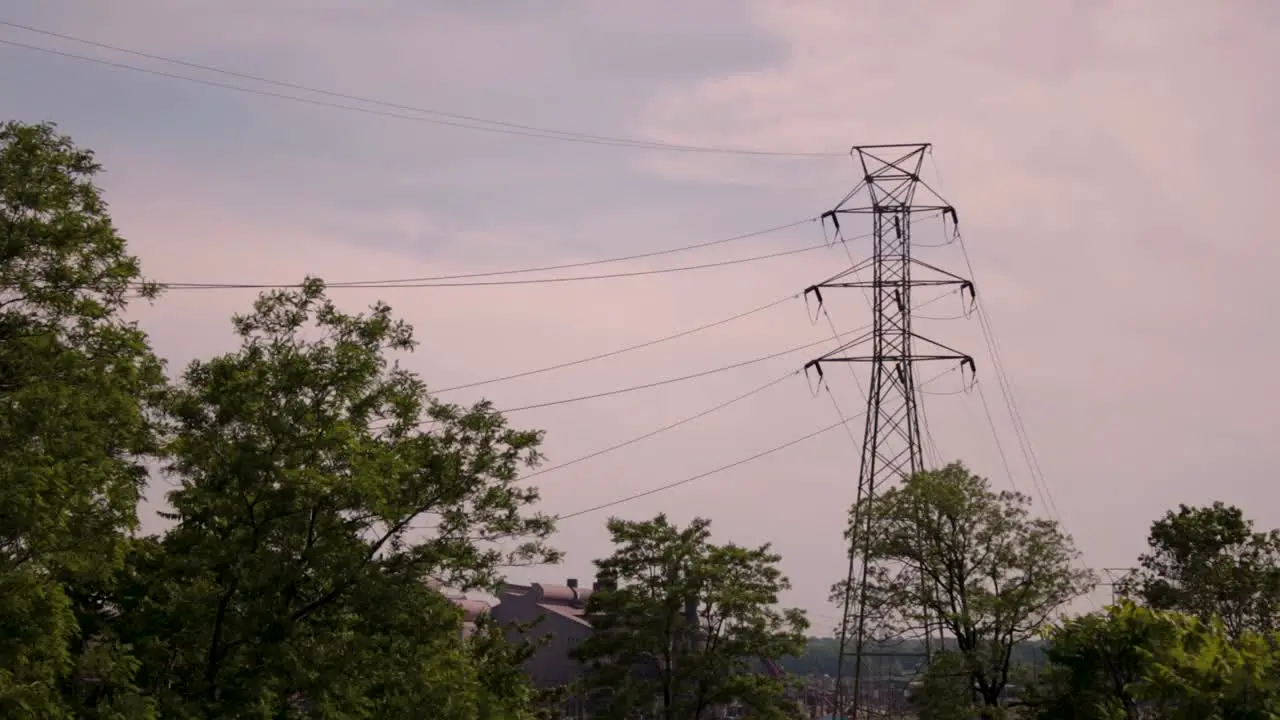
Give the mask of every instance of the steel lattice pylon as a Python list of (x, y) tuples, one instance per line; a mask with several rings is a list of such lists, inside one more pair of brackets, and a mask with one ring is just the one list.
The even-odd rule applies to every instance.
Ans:
[[(856, 499), (846, 537), (850, 544), (847, 581), (843, 588), (840, 648), (834, 710), (837, 718), (870, 716), (874, 711), (862, 690), (866, 658), (900, 653), (872, 652), (867, 646), (868, 635), (875, 631), (876, 612), (867, 606), (867, 571), (870, 559), (855, 552), (857, 533), (873, 533), (867, 508), (882, 488), (923, 469), (921, 427), (919, 418), (917, 364), (932, 361), (957, 361), (973, 370), (973, 358), (915, 333), (911, 328), (912, 290), (921, 287), (958, 286), (961, 293), (974, 291), (971, 282), (912, 257), (911, 232), (914, 217), (923, 214), (941, 215), (955, 223), (956, 213), (921, 180), (920, 173), (929, 144), (855, 146), (851, 152), (860, 162), (864, 179), (834, 209), (823, 214), (823, 222), (831, 221), (842, 243), (840, 217), (850, 215), (870, 216), (873, 242), (871, 256), (835, 276), (805, 290), (821, 304), (823, 289), (854, 288), (869, 290), (873, 316), (872, 331), (806, 364), (822, 377), (825, 362), (869, 363), (870, 379)], [(852, 695), (846, 699), (843, 685), (848, 659), (854, 661)], [(923, 659), (927, 662), (932, 646), (932, 626), (926, 622)], [(922, 186), (935, 202), (916, 203), (916, 194)], [(860, 273), (870, 270), (871, 280), (861, 279)], [(855, 203), (862, 196), (868, 204)]]

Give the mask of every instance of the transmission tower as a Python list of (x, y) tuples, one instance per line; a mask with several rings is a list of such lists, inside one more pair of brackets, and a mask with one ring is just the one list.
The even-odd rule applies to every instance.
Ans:
[(1097, 583), (1101, 587), (1106, 587), (1110, 589), (1111, 597), (1111, 604), (1115, 604), (1125, 591), (1130, 588), (1130, 583), (1138, 570), (1137, 568), (1130, 567), (1126, 568), (1102, 568), (1101, 573), (1104, 581)]
[[(850, 153), (860, 161), (863, 179), (835, 208), (823, 214), (824, 225), (829, 219), (835, 229), (837, 242), (844, 242), (840, 217), (870, 216), (872, 247), (870, 256), (831, 278), (806, 290), (821, 306), (824, 290), (839, 288), (869, 289), (873, 330), (806, 364), (805, 370), (814, 369), (821, 380), (825, 363), (867, 363), (870, 369), (865, 430), (863, 438), (856, 498), (846, 538), (849, 542), (847, 581), (844, 585), (834, 710), (836, 719), (869, 717), (875, 711), (864, 698), (863, 675), (869, 657), (913, 655), (926, 664), (933, 650), (934, 624), (926, 620), (922, 652), (883, 652), (886, 638), (880, 637), (877, 650), (869, 648), (869, 636), (876, 632), (879, 610), (868, 606), (867, 577), (876, 561), (866, 555), (867, 543), (858, 541), (874, 532), (868, 507), (884, 487), (924, 469), (918, 398), (917, 364), (953, 361), (974, 370), (973, 357), (916, 334), (912, 329), (912, 293), (916, 288), (958, 286), (959, 291), (973, 293), (972, 282), (912, 257), (912, 222), (919, 216), (938, 216), (955, 223), (957, 214), (919, 176), (929, 144), (855, 146)], [(849, 662), (853, 665), (852, 694), (846, 698), (843, 679)], [(917, 202), (918, 189), (925, 189), (928, 200)], [(871, 280), (865, 280), (859, 275), (869, 269)]]

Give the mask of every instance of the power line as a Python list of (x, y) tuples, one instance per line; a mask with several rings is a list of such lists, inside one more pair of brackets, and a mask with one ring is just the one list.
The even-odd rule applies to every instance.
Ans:
[(779, 377), (731, 399), (643, 434), (555, 465), (522, 476), (518, 479), (523, 482), (538, 476), (565, 468), (641, 442), (678, 427), (702, 418), (768, 390), (791, 378), (800, 374), (801, 370), (796, 370)]
[(829, 342), (827, 338), (781, 351), (694, 373), (622, 388), (538, 403), (500, 410), (503, 415), (550, 407), (630, 393), (705, 377), (777, 358)]
[[(429, 279), (419, 282), (374, 281), (364, 282), (342, 282), (326, 283), (326, 288), (359, 289), (388, 289), (470, 287), (486, 287), (545, 284), (629, 278), (717, 268), (737, 265), (795, 255), (826, 248), (826, 244), (816, 244), (795, 249), (729, 260), (646, 270), (579, 275), (545, 278), (451, 282), (439, 282)], [(215, 283), (159, 282), (159, 286), (167, 290), (222, 290), (243, 289), (264, 290), (298, 288), (301, 283), (258, 284), (248, 283)]]
[[(574, 459), (565, 461), (517, 478), (516, 482), (524, 482), (533, 478), (578, 464), (626, 447), (653, 437), (686, 424), (722, 410), (729, 406), (734, 405), (780, 384), (786, 380), (800, 374), (804, 370), (793, 370), (791, 372), (781, 376), (730, 399), (706, 409), (667, 424), (635, 437), (629, 438), (585, 455), (578, 456)], [(429, 525), (426, 527), (415, 527), (416, 530), (427, 530), (440, 529)], [(727, 470), (729, 466), (725, 466), (720, 470)], [(476, 538), (480, 539), (499, 539), (497, 538)], [(783, 449), (774, 447), (774, 451)], [(741, 465), (744, 460), (736, 463)]]
[[(577, 464), (638, 443), (680, 426), (702, 418), (761, 393), (803, 372), (803, 368), (792, 371), (728, 400), (645, 433), (552, 466), (521, 476), (518, 481), (524, 481)], [(569, 517), (606, 508), (688, 483), (707, 476), (733, 468), (803, 441), (832, 429), (833, 425), (816, 433), (698, 476), (637, 495), (563, 517)], [(741, 366), (746, 362), (709, 371), (605, 393), (600, 393), (541, 404), (540, 408), (555, 404), (563, 404), (682, 381)], [(866, 413), (846, 417), (828, 388), (828, 393), (852, 442), (857, 445), (857, 439), (852, 434), (847, 422)], [(955, 369), (951, 368), (936, 375), (923, 382), (922, 386), (929, 385)], [(951, 295), (955, 291), (942, 294), (922, 303), (918, 307), (929, 305)], [(866, 325), (851, 332), (859, 332), (871, 326)], [(839, 344), (841, 335), (835, 332), (834, 338)], [(433, 527), (419, 527), (414, 529), (438, 529)], [(478, 538), (491, 540), (501, 538)], [(813, 344), (821, 344), (825, 339)], [(505, 413), (514, 412), (506, 409)]]
[[(842, 426), (848, 428), (848, 421), (867, 415), (863, 412), (847, 416), (836, 405), (840, 417), (838, 421), (802, 436), (741, 459), (683, 479), (572, 512), (555, 515), (552, 519), (558, 521), (583, 516), (677, 488), (742, 466), (815, 438)], [(699, 414), (657, 430), (633, 440), (618, 444), (619, 447), (634, 443), (670, 428), (705, 415), (763, 391), (799, 372), (794, 372), (770, 382), (734, 399)], [(475, 540), (495, 541), (516, 536), (508, 533), (500, 535), (471, 538)], [(611, 451), (606, 449), (557, 466), (562, 467)], [(927, 385), (954, 370), (953, 368), (924, 381), (921, 386)], [(435, 530), (440, 528), (433, 526), (412, 528), (416, 530)], [(538, 473), (534, 473), (520, 479), (527, 479)], [(549, 472), (555, 468), (550, 468), (541, 472)]]
[(479, 278), (486, 277), (502, 276), (571, 269), (643, 259), (691, 251), (771, 234), (793, 228), (807, 223), (816, 222), (819, 218), (811, 217), (780, 225), (724, 238), (677, 247), (622, 256), (618, 256), (594, 260), (496, 271), (477, 272), (460, 274), (386, 280), (354, 281), (347, 284), (362, 285), (380, 285), (386, 283), (409, 283)]
[(589, 514), (620, 505), (686, 485), (741, 466), (820, 436), (843, 425), (846, 421), (842, 419), (808, 434), (736, 461), (687, 478), (576, 511), (555, 516), (556, 522)]
[(1042, 485), (1047, 499), (1047, 508), (1061, 524), (1060, 515), (1048, 484), (1044, 477), (1038, 458), (1028, 436), (1022, 416), (1016, 402), (1011, 379), (1008, 377), (994, 332), (990, 324), (989, 314), (985, 311), (985, 303), (977, 307), (977, 315), (988, 342), (993, 359), (993, 366), (996, 370), (1002, 397), (1012, 420), (1021, 450), (1032, 474), (1033, 479)]
[[(840, 411), (840, 420), (802, 436), (738, 460), (699, 474), (593, 506), (569, 513), (556, 515), (554, 519), (558, 521), (586, 515), (680, 487), (755, 461), (815, 438), (842, 426), (847, 427), (848, 421), (865, 416), (866, 412), (846, 416)], [(921, 384), (926, 385), (951, 371), (947, 370)]]
[[(803, 370), (795, 370), (768, 382), (740, 395), (699, 412), (663, 426), (649, 432), (555, 465), (521, 476), (516, 482), (525, 482), (537, 476), (560, 470), (637, 443), (724, 409), (732, 405), (761, 393), (791, 378), (800, 374)], [(767, 454), (775, 452), (807, 439), (806, 437), (789, 444), (721, 468), (694, 478), (682, 482), (686, 484), (700, 478), (735, 467)], [(439, 529), (432, 526), (412, 528), (418, 530)], [(477, 538), (491, 540), (511, 536), (505, 535), (498, 538)], [(586, 510), (575, 514), (584, 514), (592, 510)], [(649, 491), (650, 495), (661, 490)], [(618, 504), (625, 501), (616, 501), (612, 504)], [(682, 483), (678, 483), (670, 487), (677, 486)]]
[[(1051, 491), (1027, 436), (1025, 427), (1012, 395), (1013, 391), (999, 355), (999, 350), (981, 305), (976, 309), (982, 331), (992, 358), (992, 366), (1015, 432), (1015, 437), (1027, 463), (1033, 484), (1044, 508), (1049, 517), (1066, 532), (1066, 524), (1058, 510)], [(994, 421), (981, 385), (978, 385), (979, 396), (998, 448), (1000, 444)], [(999, 451), (1011, 484), (1016, 488), (1008, 462), (1001, 448)], [(1091, 572), (1084, 560), (1082, 553), (1074, 558), (1083, 570)], [(1097, 604), (1090, 594), (1085, 594), (1086, 599), (1096, 611)], [(966, 263), (970, 259), (965, 251)], [(963, 253), (963, 239), (961, 245)]]
[[(551, 519), (557, 522), (593, 513), (677, 488), (750, 463), (815, 438), (841, 426), (845, 421), (841, 420), (821, 428), (808, 434), (752, 455), (687, 478), (572, 512), (555, 515)], [(512, 533), (504, 533), (499, 535), (475, 537), (471, 540), (494, 541), (518, 536)], [(440, 528), (433, 526), (425, 526), (412, 529), (435, 530)]]
[(223, 89), (311, 105), (476, 131), (585, 144), (640, 149), (728, 155), (820, 158), (845, 156), (843, 152), (795, 152), (679, 144), (633, 138), (566, 131), (431, 109), (317, 88), (135, 50), (8, 21), (0, 20), (0, 25), (111, 51), (278, 87), (387, 108), (380, 110), (193, 77), (0, 38), (0, 43), (37, 52)]
[[(426, 276), (392, 279), (382, 279), (325, 283), (329, 287), (395, 287), (399, 285), (415, 283), (430, 283), (546, 272), (632, 261), (686, 252), (768, 235), (817, 221), (811, 217), (771, 227), (723, 238), (659, 250), (578, 262), (446, 275)], [(273, 288), (296, 287), (294, 283), (282, 283), (255, 285), (240, 284), (175, 282), (159, 284), (165, 287), (174, 287), (178, 286), (190, 288), (223, 287)]]
[[(1036, 455), (1032, 447), (1014, 397), (1012, 385), (1007, 373), (984, 303), (975, 302), (976, 314), (982, 334), (992, 360), (992, 368), (997, 380), (997, 385), (1014, 429), (1015, 438), (1026, 463), (1032, 479), (1046, 512), (1061, 525), (1062, 521), (1055, 502)], [(973, 275), (973, 266), (963, 238), (957, 228), (955, 232), (964, 259), (971, 275)], [(988, 419), (994, 424), (988, 411)], [(984, 405), (987, 401), (982, 397)]]
[[(1019, 489), (1006, 452), (1000, 439), (996, 424), (982, 385), (976, 379), (973, 384), (977, 388), (979, 397), (987, 424), (991, 431), (997, 452), (1010, 485), (1016, 493)], [(1033, 480), (1033, 484), (1047, 510), (1047, 504), (1038, 484)]]
[[(499, 410), (503, 414), (508, 414), (574, 403), (589, 400), (615, 396), (696, 379), (763, 362), (830, 342), (825, 338), (819, 340), (772, 353), (698, 372), (616, 389), (581, 395)], [(920, 308), (954, 294), (955, 290), (937, 296), (915, 306)], [(844, 333), (845, 336), (860, 332), (872, 326), (868, 324)], [(841, 336), (837, 334), (835, 337), (838, 342)]]
[[(1015, 431), (1015, 436), (1026, 461), (1032, 480), (1041, 496), (1041, 501), (1050, 518), (1066, 531), (1066, 525), (1059, 512), (1037, 456), (1030, 442), (1016, 399), (1011, 379), (1008, 377), (985, 303), (978, 303), (975, 295), (974, 303), (981, 330), (990, 354), (998, 386)], [(972, 260), (958, 226), (958, 220), (953, 217), (952, 241), (957, 241), (971, 278), (976, 281)], [(994, 422), (980, 385), (979, 394), (994, 435), (996, 434)], [(1092, 573), (1083, 560), (1081, 555), (1076, 558), (1083, 569)], [(936, 161), (930, 153), (936, 176), (941, 177)], [(1009, 476), (1012, 485), (1012, 474), (1008, 467), (1007, 459), (1002, 458)], [(1088, 602), (1096, 609), (1097, 605), (1090, 595), (1086, 595)]]
[[(851, 377), (865, 405), (867, 401), (867, 393), (863, 388), (859, 378), (851, 363), (845, 363)], [(826, 319), (833, 338), (838, 340), (841, 335), (837, 329), (825, 306), (821, 306), (819, 310)], [(859, 329), (870, 329), (869, 325)], [(834, 395), (832, 397), (833, 403), (835, 400)], [(828, 386), (828, 393), (830, 392)]]
[(929, 456), (936, 467), (940, 468), (944, 466), (943, 458), (932, 432), (924, 401), (925, 392), (922, 387), (916, 387), (914, 391), (917, 396), (917, 406), (920, 418), (920, 424), (924, 440), (923, 447), (925, 454)]
[(852, 427), (848, 424), (850, 419), (843, 411), (829, 385), (824, 384), (824, 388), (842, 424), (851, 443), (859, 452), (862, 444), (858, 439), (855, 434)]
[(658, 338), (610, 351), (600, 353), (574, 360), (485, 380), (470, 382), (433, 391), (435, 395), (527, 377), (615, 356), (629, 352), (652, 347), (665, 342), (694, 334), (754, 315), (799, 298), (799, 294), (793, 294), (774, 301), (728, 317)]
[[(997, 379), (997, 383), (1014, 428), (1016, 439), (1028, 466), (1032, 480), (1049, 516), (1062, 525), (1061, 518), (1029, 438), (1015, 399), (1011, 382), (1006, 371), (990, 321), (985, 302), (979, 302), (975, 294), (973, 302), (981, 331), (992, 361), (992, 368)], [(958, 219), (953, 217), (951, 241), (958, 244), (971, 279), (976, 282), (974, 267), (964, 239), (958, 227)], [(994, 421), (980, 386), (979, 391), (992, 432), (996, 433)], [(937, 178), (942, 176), (931, 151), (929, 155)], [(1004, 464), (1012, 483), (1012, 474), (1006, 458)]]

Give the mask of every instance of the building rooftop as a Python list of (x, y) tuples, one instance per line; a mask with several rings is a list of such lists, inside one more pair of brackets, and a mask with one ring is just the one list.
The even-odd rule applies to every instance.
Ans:
[(508, 584), (503, 587), (500, 596), (500, 603), (507, 598), (523, 598), (549, 613), (553, 614), (584, 626), (591, 627), (585, 616), (586, 604), (592, 590), (578, 587), (576, 581), (571, 579), (566, 585), (559, 585), (540, 583), (532, 583), (528, 585)]

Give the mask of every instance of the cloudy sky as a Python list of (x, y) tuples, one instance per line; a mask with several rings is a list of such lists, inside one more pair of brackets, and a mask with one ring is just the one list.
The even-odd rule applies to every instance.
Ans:
[[(428, 123), (424, 114), (273, 87), (1, 26), (0, 40), (375, 111), (361, 112), (250, 94), (0, 44), (0, 117), (56, 121), (106, 164), (105, 187), (118, 223), (151, 277), (163, 281), (290, 283), (310, 273), (335, 281), (455, 274), (592, 260), (699, 243), (810, 218), (835, 204), (859, 178), (845, 151), (856, 143), (934, 142), (926, 177), (958, 208), (969, 258), (1051, 500), (1042, 501), (1017, 443), (978, 323), (951, 297), (921, 311), (918, 329), (974, 354), (1013, 475), (1006, 474), (977, 394), (964, 392), (955, 372), (931, 384), (925, 406), (939, 452), (1036, 497), (1036, 510), (1062, 520), (1092, 568), (1132, 565), (1150, 521), (1177, 503), (1236, 502), (1266, 526), (1280, 525), (1274, 478), (1278, 383), (1269, 358), (1277, 351), (1274, 215), (1280, 87), (1265, 78), (1280, 64), (1280, 7), (1264, 1), (899, 2), (698, 0), (694, 2), (237, 0), (11, 1), (0, 18), (102, 43), (405, 106), (588, 134), (827, 156), (791, 157), (674, 152), (555, 141)], [(722, 319), (797, 292), (849, 264), (840, 247), (714, 269), (589, 282), (495, 287), (334, 290), (354, 309), (382, 296), (414, 323), (424, 344), (412, 363), (438, 389), (592, 356)], [(841, 526), (857, 480), (856, 448), (839, 429), (788, 450), (609, 510), (627, 518), (709, 516), (719, 539), (775, 544), (796, 587), (789, 598), (827, 624), (826, 588), (843, 573)], [(647, 440), (540, 477), (547, 512), (572, 512), (728, 465), (837, 421), (831, 401), (796, 375), (748, 399)], [(444, 394), (457, 402), (489, 397), (502, 409), (623, 388), (724, 366), (832, 336), (796, 299), (710, 331), (554, 372)], [(546, 429), (550, 462), (564, 462), (701, 412), (800, 368), (810, 350), (685, 382), (511, 415), (516, 423)], [(174, 292), (137, 315), (173, 364), (233, 348), (227, 317), (251, 301), (252, 291)], [(630, 271), (758, 256), (822, 243), (821, 228), (811, 223), (766, 236), (586, 271)], [(590, 578), (590, 560), (607, 551), (603, 512), (565, 520), (556, 542), (569, 553), (564, 566), (519, 574), (524, 579)], [(935, 222), (916, 231), (922, 259), (966, 274), (963, 255)], [(870, 311), (858, 290), (828, 296), (831, 319), (843, 333), (868, 322)], [(850, 377), (830, 372), (831, 389), (849, 415), (863, 403)]]

